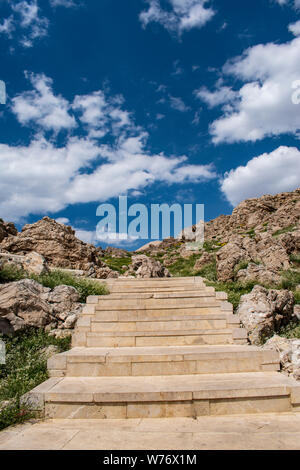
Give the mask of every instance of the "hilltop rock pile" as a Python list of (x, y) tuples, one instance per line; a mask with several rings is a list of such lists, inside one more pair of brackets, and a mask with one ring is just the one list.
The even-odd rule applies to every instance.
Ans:
[(92, 245), (83, 242), (76, 238), (74, 230), (69, 226), (63, 225), (48, 217), (44, 217), (43, 219), (33, 224), (25, 225), (20, 233), (16, 233), (11, 229), (12, 233), (5, 237), (0, 244), (1, 251), (22, 255), (27, 255), (30, 253), (35, 252), (43, 256), (48, 264), (52, 267), (80, 270), (84, 271), (85, 275), (89, 277), (104, 279), (112, 277), (118, 277), (118, 273), (110, 269), (100, 258), (100, 254), (98, 249)]

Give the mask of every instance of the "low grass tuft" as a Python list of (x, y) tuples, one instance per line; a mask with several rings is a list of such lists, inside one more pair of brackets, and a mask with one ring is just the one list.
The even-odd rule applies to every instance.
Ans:
[(213, 262), (204, 266), (201, 270), (196, 273), (197, 276), (200, 276), (205, 278), (210, 281), (214, 282), (217, 281), (217, 272), (216, 261)]
[(176, 260), (176, 262), (169, 266), (168, 265), (168, 269), (173, 276), (176, 277), (185, 277), (194, 276), (195, 274), (194, 265), (199, 257), (200, 256), (195, 254), (188, 258), (184, 258), (180, 257)]
[(89, 295), (105, 295), (109, 293), (106, 286), (97, 281), (89, 279), (77, 277), (69, 273), (59, 270), (54, 270), (47, 274), (38, 276), (36, 275), (28, 275), (25, 271), (18, 269), (12, 265), (5, 264), (0, 273), (0, 283), (4, 283), (16, 281), (27, 278), (34, 279), (45, 287), (48, 287), (52, 289), (60, 285), (65, 285), (74, 287), (80, 293), (80, 302), (84, 303)]
[(282, 280), (279, 286), (280, 289), (284, 289), (293, 290), (299, 285), (300, 285), (300, 271), (289, 270), (287, 271), (283, 271), (282, 274)]
[(240, 302), (241, 295), (247, 294), (251, 292), (253, 288), (257, 283), (256, 281), (251, 281), (246, 283), (234, 282), (210, 282), (206, 284), (214, 287), (216, 291), (226, 292), (228, 295), (228, 301), (233, 304), (234, 310), (236, 310)]
[(0, 430), (10, 425), (20, 423), (33, 416), (32, 412), (25, 407), (20, 405), (20, 397), (44, 381), (48, 379), (47, 364), (47, 357), (43, 353), (43, 349), (51, 345), (57, 346), (59, 353), (70, 349), (70, 338), (57, 339), (47, 334), (42, 330), (30, 329), (19, 333), (12, 337), (0, 335), (0, 339), (5, 342), (6, 350), (6, 365), (0, 365)]
[(293, 322), (291, 323), (280, 330), (279, 335), (280, 336), (290, 339), (300, 339), (300, 327), (299, 323), (295, 323)]

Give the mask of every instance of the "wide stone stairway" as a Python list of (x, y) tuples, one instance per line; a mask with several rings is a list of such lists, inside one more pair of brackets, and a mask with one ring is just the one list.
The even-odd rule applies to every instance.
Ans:
[(191, 417), (300, 411), (300, 384), (279, 372), (279, 356), (277, 352), (249, 346), (246, 333), (233, 313), (232, 305), (228, 303), (226, 295), (206, 286), (201, 278), (134, 279), (126, 278), (107, 280), (110, 295), (89, 297), (77, 324), (73, 339), (73, 349), (48, 359), (48, 367), (51, 378), (29, 393), (26, 397), (32, 407), (43, 412), (46, 418), (61, 419), (110, 419)]

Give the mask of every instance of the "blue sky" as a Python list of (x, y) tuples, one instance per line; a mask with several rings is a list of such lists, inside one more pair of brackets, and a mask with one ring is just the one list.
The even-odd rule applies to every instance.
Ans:
[[(7, 84), (7, 104), (0, 106), (0, 217), (15, 221), (18, 227), (47, 215), (72, 225), (83, 240), (95, 242), (96, 209), (100, 202), (117, 204), (119, 195), (127, 195), (130, 203), (205, 204), (206, 220), (231, 212), (234, 206), (245, 198), (292, 190), (300, 185), (300, 0), (133, 0), (0, 0), (0, 79)], [(121, 245), (133, 250), (146, 240), (126, 240)]]

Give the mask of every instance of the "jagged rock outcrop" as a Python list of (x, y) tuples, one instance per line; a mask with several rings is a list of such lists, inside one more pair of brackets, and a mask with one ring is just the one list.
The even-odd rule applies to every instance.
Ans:
[(271, 285), (278, 284), (281, 279), (280, 275), (273, 271), (260, 264), (249, 263), (246, 269), (242, 269), (237, 272), (236, 276), (236, 280), (240, 282), (245, 283), (251, 281), (256, 281), (265, 285)]
[(18, 232), (14, 224), (9, 222), (4, 222), (0, 217), (0, 242), (1, 242), (6, 238), (11, 235), (17, 235)]
[(247, 231), (254, 230), (258, 232), (268, 231), (271, 234), (280, 229), (294, 226), (299, 227), (300, 215), (300, 187), (294, 191), (281, 193), (276, 195), (265, 195), (259, 198), (248, 199), (239, 204), (233, 211), (231, 215), (221, 216), (205, 224), (205, 235), (206, 239), (219, 239), (227, 243), (233, 233), (246, 234)]
[(296, 380), (300, 380), (300, 339), (290, 339), (282, 337), (275, 335), (266, 342), (264, 346), (265, 349), (270, 349), (275, 350), (279, 352), (280, 358), (281, 367), (283, 372), (288, 375), (292, 375)]
[(29, 279), (25, 279), (20, 281), (0, 285), (0, 332), (8, 334), (30, 327), (45, 328), (48, 332), (52, 329), (70, 329), (74, 328), (77, 318), (82, 308), (82, 304), (78, 302), (80, 297), (76, 289), (70, 286), (60, 286), (56, 287), (52, 290), (43, 286), (35, 281)]
[[(161, 255), (160, 258), (165, 266), (169, 266), (179, 258), (189, 258), (193, 255), (199, 254), (196, 270), (203, 267), (202, 259), (205, 253), (212, 254), (216, 257), (217, 273), (218, 280), (224, 282), (236, 280), (245, 281), (253, 280), (258, 282), (270, 284), (279, 283), (281, 279), (281, 272), (293, 268), (290, 256), (300, 253), (300, 188), (295, 191), (245, 200), (234, 209), (232, 215), (224, 215), (205, 223), (205, 242), (203, 250), (193, 251), (189, 242), (195, 241), (197, 230), (201, 230), (204, 225), (201, 221), (178, 235), (178, 239), (169, 239), (162, 242), (149, 244), (143, 247), (143, 252), (149, 256)], [(239, 264), (243, 265), (248, 262), (249, 269), (239, 268)], [(211, 257), (207, 257), (207, 264), (211, 264)], [(163, 255), (168, 249), (168, 256)]]
[(145, 255), (138, 255), (132, 257), (132, 263), (129, 267), (128, 271), (124, 274), (128, 276), (133, 275), (138, 278), (156, 278), (169, 277), (171, 276), (167, 268), (164, 267), (160, 262), (149, 257)]
[(48, 217), (44, 217), (43, 219), (33, 224), (25, 225), (20, 233), (10, 235), (3, 239), (0, 245), (0, 249), (15, 254), (26, 255), (32, 252), (36, 252), (43, 256), (52, 267), (64, 268), (84, 271), (88, 277), (101, 278), (118, 277), (118, 273), (112, 270), (104, 263), (100, 260), (99, 251), (93, 245), (87, 244), (76, 238), (74, 230), (69, 226), (63, 225)]
[(257, 345), (261, 344), (263, 339), (271, 336), (281, 328), (289, 323), (293, 317), (294, 311), (294, 297), (293, 293), (287, 290), (268, 290), (258, 285), (253, 288), (251, 293), (242, 296), (236, 313), (239, 317), (244, 327), (248, 332), (248, 336), (251, 343)]
[[(247, 261), (255, 263), (261, 263), (264, 268), (263, 277), (274, 277), (271, 273), (278, 273), (283, 270), (290, 269), (290, 262), (288, 253), (276, 238), (267, 233), (259, 234), (254, 238), (244, 237), (240, 235), (233, 235), (227, 244), (221, 248), (216, 254), (218, 280), (225, 281), (234, 280), (237, 266), (241, 261)], [(256, 271), (253, 279), (257, 280), (258, 271)], [(249, 280), (251, 272), (248, 272), (246, 276)], [(266, 274), (266, 271), (270, 271), (270, 275)]]

